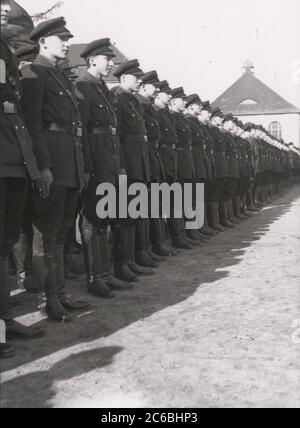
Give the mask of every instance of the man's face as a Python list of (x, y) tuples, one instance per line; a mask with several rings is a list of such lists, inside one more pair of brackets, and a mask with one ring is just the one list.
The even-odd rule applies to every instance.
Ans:
[(91, 57), (90, 61), (92, 66), (99, 72), (101, 76), (106, 77), (108, 77), (111, 71), (114, 64), (112, 57), (101, 55), (97, 55), (99, 56)]
[(42, 48), (43, 49), (44, 49), (51, 55), (58, 59), (66, 59), (69, 53), (70, 45), (69, 41), (69, 37), (65, 36), (66, 37), (55, 36), (55, 35), (43, 39), (42, 44), (41, 42)]
[(121, 79), (122, 83), (125, 85), (128, 90), (133, 93), (138, 92), (139, 88), (140, 88), (141, 82), (138, 78), (137, 76), (131, 75), (123, 75)]
[(202, 110), (202, 106), (199, 104), (193, 104), (191, 107), (192, 112), (197, 116), (199, 116), (200, 115)]
[(232, 120), (227, 120), (229, 121), (224, 122), (223, 127), (224, 125), (224, 128), (230, 131), (232, 131), (234, 124)]
[(156, 100), (157, 102), (167, 107), (168, 105), (169, 107), (170, 101), (171, 99), (169, 95), (163, 92), (159, 92), (156, 98)]
[(246, 131), (245, 130), (242, 134), (242, 136), (244, 139), (248, 139), (250, 136), (250, 132)]
[(172, 106), (177, 110), (180, 112), (184, 112), (186, 107), (186, 103), (184, 99), (180, 98), (174, 98), (171, 102)]
[(1, 27), (4, 26), (6, 26), (8, 23), (9, 16), (11, 9), (10, 5), (8, 0), (0, 0), (1, 10)]
[(200, 119), (204, 122), (209, 122), (211, 117), (211, 113), (207, 110), (202, 110), (199, 116), (199, 120)]
[(146, 95), (146, 97), (153, 99), (155, 98), (156, 90), (155, 86), (151, 84), (145, 84), (143, 87), (145, 95)]
[(212, 121), (212, 125), (213, 123), (215, 126), (219, 126), (218, 127), (222, 125), (222, 118), (217, 116), (214, 116), (211, 121)]

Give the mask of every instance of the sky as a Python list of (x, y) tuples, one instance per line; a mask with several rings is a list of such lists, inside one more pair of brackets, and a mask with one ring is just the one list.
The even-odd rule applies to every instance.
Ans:
[[(249, 59), (254, 63), (256, 76), (290, 102), (300, 108), (300, 0), (128, 0), (84, 0), (64, 0), (62, 7), (55, 11), (51, 17), (62, 16), (66, 18), (68, 27), (75, 37), (71, 42), (86, 43), (99, 38), (110, 37), (113, 43), (130, 59), (138, 58), (144, 71), (157, 70), (161, 80), (168, 79), (172, 87), (183, 86), (188, 94), (197, 92), (203, 100), (214, 100), (220, 95), (242, 75), (244, 62)], [(57, 0), (18, 0), (19, 4), (31, 13), (43, 12)]]

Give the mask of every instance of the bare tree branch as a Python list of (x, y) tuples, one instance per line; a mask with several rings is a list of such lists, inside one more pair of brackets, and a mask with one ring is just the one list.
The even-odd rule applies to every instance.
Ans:
[(38, 21), (44, 19), (49, 19), (49, 18), (55, 10), (60, 8), (64, 3), (63, 1), (59, 1), (57, 2), (47, 10), (43, 12), (32, 15), (31, 14), (31, 18), (34, 20), (32, 21)]

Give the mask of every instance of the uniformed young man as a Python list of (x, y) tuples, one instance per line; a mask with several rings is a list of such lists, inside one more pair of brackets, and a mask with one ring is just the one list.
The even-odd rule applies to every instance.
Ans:
[[(183, 88), (179, 87), (172, 90), (171, 93), (172, 99), (170, 105), (170, 111), (174, 119), (175, 127), (178, 139), (178, 143), (176, 147), (178, 163), (178, 180), (184, 190), (184, 184), (195, 184), (196, 178), (195, 166), (194, 162), (192, 142), (192, 132), (187, 119), (184, 114), (186, 107), (186, 95)], [(177, 219), (182, 236), (187, 242), (191, 246), (203, 244), (194, 233), (185, 230), (185, 219), (183, 218)]]
[(240, 178), (239, 155), (239, 150), (237, 141), (233, 132), (234, 126), (234, 118), (232, 114), (227, 114), (224, 118), (222, 128), (223, 135), (226, 142), (226, 157), (228, 162), (229, 168), (229, 176), (225, 187), (226, 189), (226, 197), (224, 201), (221, 210), (221, 224), (225, 227), (231, 228), (235, 225), (240, 223), (240, 220), (234, 216), (234, 208), (233, 199), (236, 193)]
[[(166, 181), (166, 178), (162, 158), (159, 151), (161, 136), (158, 115), (153, 103), (157, 93), (157, 89), (156, 87), (159, 83), (158, 75), (156, 71), (152, 71), (144, 74), (140, 79), (142, 83), (136, 97), (140, 103), (147, 132), (150, 156), (151, 183), (162, 183)], [(150, 221), (146, 220), (144, 229), (146, 233), (145, 238), (148, 249), (148, 253), (153, 260), (158, 262), (162, 261), (171, 254), (165, 245), (164, 238), (164, 234), (162, 229), (164, 226), (162, 217), (157, 219), (150, 219)]]
[[(7, 340), (41, 337), (44, 331), (34, 327), (25, 327), (13, 320), (10, 311), (10, 293), (8, 269), (8, 257), (14, 245), (18, 242), (19, 238), (23, 213), (26, 200), (29, 178), (41, 186), (40, 176), (33, 153), (31, 140), (24, 125), (20, 103), (21, 91), (19, 70), (17, 66), (17, 60), (12, 53), (1, 32), (7, 25), (11, 8), (8, 1), (0, 0), (1, 9), (0, 13), (1, 23), (0, 66), (0, 118), (1, 124), (0, 147), (0, 266), (0, 312), (1, 330), (5, 322)], [(14, 348), (6, 344), (0, 343), (0, 358), (12, 357), (15, 353)], [(1, 336), (6, 332), (1, 331)]]
[[(33, 229), (32, 220), (32, 186), (29, 186), (23, 217), (20, 239), (13, 249), (13, 258), (16, 269), (18, 286), (22, 289), (24, 289), (28, 292), (34, 294), (38, 292), (34, 279), (33, 273), (32, 258)], [(15, 51), (15, 55), (18, 59), (19, 67), (22, 76), (22, 71), (25, 67), (30, 65), (35, 59), (38, 53), (38, 46), (34, 43), (22, 46)]]
[(214, 210), (212, 209), (215, 199), (215, 194), (218, 187), (215, 178), (215, 167), (213, 145), (212, 137), (210, 131), (210, 127), (209, 127), (212, 111), (212, 109), (209, 101), (203, 102), (201, 111), (198, 117), (199, 122), (200, 126), (199, 130), (201, 134), (202, 143), (204, 160), (207, 172), (207, 180), (205, 188), (205, 195), (206, 209), (205, 224), (202, 233), (208, 236), (214, 236), (219, 232), (211, 227), (215, 225), (214, 216), (213, 217)]
[(223, 120), (223, 113), (219, 108), (215, 108), (212, 112), (210, 131), (212, 137), (213, 145), (214, 158), (215, 168), (215, 174), (217, 191), (215, 200), (212, 206), (214, 212), (212, 215), (214, 219), (214, 228), (219, 231), (222, 232), (227, 229), (220, 224), (220, 216), (221, 212), (220, 209), (223, 205), (226, 197), (227, 196), (225, 190), (226, 183), (229, 177), (229, 167), (228, 162), (226, 156), (226, 142), (221, 131)]
[(83, 302), (72, 301), (66, 293), (64, 271), (64, 245), (67, 234), (74, 220), (80, 191), (84, 187), (89, 170), (89, 163), (84, 164), (82, 130), (82, 124), (73, 87), (66, 75), (58, 66), (60, 60), (66, 59), (69, 51), (69, 39), (73, 37), (67, 28), (64, 18), (57, 18), (40, 23), (33, 31), (30, 37), (33, 42), (38, 43), (40, 52), (33, 64), (23, 69), (23, 107), (27, 126), (33, 140), (33, 146), (38, 165), (44, 184), (33, 196), (34, 211), (33, 216), (35, 231), (33, 250), (33, 259), (36, 279), (45, 292), (46, 300), (45, 310), (50, 320), (58, 322), (69, 322), (73, 320), (71, 312), (88, 308), (88, 305)]
[(97, 215), (97, 205), (101, 198), (95, 194), (99, 184), (109, 183), (118, 189), (120, 175), (126, 173), (121, 157), (118, 121), (114, 98), (103, 79), (109, 76), (113, 66), (114, 53), (109, 38), (92, 41), (81, 54), (87, 64), (87, 70), (76, 82), (76, 87), (79, 106), (83, 122), (83, 132), (89, 147), (91, 162), (91, 174), (89, 183), (83, 197), (83, 218), (81, 227), (85, 251), (85, 255), (88, 283), (88, 290), (91, 294), (105, 298), (110, 298), (114, 296), (111, 290), (125, 290), (132, 289), (131, 285), (116, 278), (112, 275), (110, 263), (110, 255), (108, 237), (108, 227), (112, 225), (114, 240), (114, 264), (116, 273), (123, 272), (122, 278), (129, 281), (134, 278), (125, 276), (127, 244), (124, 225), (116, 219), (100, 219)]
[[(178, 154), (176, 150), (178, 143), (178, 137), (176, 127), (175, 119), (169, 108), (172, 98), (171, 94), (172, 90), (169, 85), (168, 81), (162, 81), (157, 85), (158, 93), (155, 99), (155, 109), (156, 109), (159, 122), (161, 138), (159, 150), (160, 155), (163, 162), (166, 177), (166, 181), (169, 185), (178, 182)], [(171, 213), (171, 218), (167, 220), (170, 231), (174, 248), (179, 249), (192, 249), (185, 238), (184, 228), (182, 219), (176, 219), (174, 209)]]
[[(140, 79), (144, 73), (140, 68), (139, 60), (132, 60), (124, 63), (117, 67), (113, 74), (119, 79), (120, 85), (112, 91), (116, 97), (120, 124), (120, 136), (121, 146), (128, 178), (128, 185), (138, 182), (149, 186), (151, 178), (149, 148), (147, 133), (142, 111), (139, 103), (135, 96), (139, 89), (141, 84)], [(153, 268), (158, 266), (148, 254), (144, 237), (144, 224), (143, 219), (132, 220), (128, 229), (129, 259), (128, 265), (131, 271), (137, 275), (154, 275)], [(136, 233), (138, 229), (140, 233)]]
[[(209, 176), (208, 166), (205, 160), (206, 156), (205, 151), (205, 145), (203, 137), (202, 127), (200, 122), (198, 118), (201, 114), (203, 103), (200, 98), (198, 94), (193, 94), (188, 96), (186, 102), (186, 117), (188, 121), (192, 134), (192, 146), (194, 159), (196, 178), (196, 183), (203, 183), (205, 187), (205, 193), (207, 193), (208, 180)], [(207, 221), (206, 221), (203, 228), (196, 232), (196, 238), (205, 241), (211, 234), (209, 230), (207, 230)], [(205, 214), (206, 219), (206, 205), (204, 210)], [(193, 238), (192, 234), (190, 237)]]

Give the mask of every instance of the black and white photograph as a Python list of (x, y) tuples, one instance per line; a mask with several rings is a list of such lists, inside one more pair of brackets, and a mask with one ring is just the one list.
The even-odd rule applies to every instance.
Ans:
[(97, 409), (95, 421), (102, 425), (201, 424), (203, 409), (300, 408), (300, 0), (185, 0), (38, 0), (0, 0), (1, 11), (0, 68), (0, 409)]

